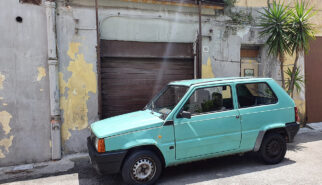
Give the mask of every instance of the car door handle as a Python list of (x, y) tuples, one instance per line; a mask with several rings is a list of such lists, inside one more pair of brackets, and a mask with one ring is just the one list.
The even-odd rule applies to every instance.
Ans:
[(241, 117), (238, 115), (236, 115), (236, 119), (239, 119)]

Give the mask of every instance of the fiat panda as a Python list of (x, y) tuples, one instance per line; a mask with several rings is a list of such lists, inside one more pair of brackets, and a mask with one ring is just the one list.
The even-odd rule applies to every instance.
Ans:
[(171, 82), (165, 87), (148, 103), (144, 109), (134, 112), (109, 118), (91, 124), (91, 135), (88, 139), (88, 151), (94, 168), (100, 173), (120, 173), (127, 184), (154, 184), (160, 176), (163, 169), (167, 167), (184, 163), (216, 157), (253, 151), (258, 153), (262, 160), (268, 164), (276, 164), (283, 160), (287, 149), (285, 144), (292, 141), (299, 129), (297, 109), (293, 100), (273, 79), (267, 78), (216, 78), (212, 79), (196, 79)]

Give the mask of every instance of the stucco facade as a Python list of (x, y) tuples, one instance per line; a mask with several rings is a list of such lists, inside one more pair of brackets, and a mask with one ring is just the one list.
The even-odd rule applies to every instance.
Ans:
[[(47, 160), (51, 158), (50, 141), (50, 125), (49, 92), (49, 85), (47, 55), (46, 13), (44, 7), (31, 5), (20, 4), (19, 1), (9, 1), (0, 1), (0, 19), (4, 21), (0, 26), (0, 31), (1, 35), (0, 42), (0, 138), (0, 166), (37, 162)], [(22, 19), (21, 23), (16, 20), (19, 15)]]
[[(16, 0), (0, 1), (0, 18), (6, 22), (0, 25), (0, 32), (6, 36), (0, 37), (0, 166), (5, 166), (50, 160), (52, 143), (51, 138), (50, 83), (48, 72), (48, 34), (44, 1), (41, 5), (23, 4)], [(62, 154), (67, 154), (79, 152), (86, 152), (86, 137), (90, 134), (88, 126), (99, 119), (98, 112), (98, 94), (97, 55), (96, 50), (97, 40), (94, 1), (84, 0), (73, 0), (69, 1), (57, 0), (56, 5), (55, 29), (58, 61), (59, 102), (61, 122)], [(266, 6), (267, 0), (238, 0), (235, 7), (223, 9), (218, 6), (204, 6), (202, 12), (202, 44), (202, 78), (217, 77), (240, 76), (241, 47), (259, 47), (259, 54), (257, 58), (257, 77), (271, 77), (280, 83), (281, 79), (279, 61), (273, 57), (267, 56), (267, 49), (264, 45), (265, 40), (259, 37), (259, 29), (255, 24), (262, 6)], [(167, 42), (196, 43), (198, 32), (198, 9), (196, 5), (190, 4), (170, 3), (157, 1), (113, 0), (106, 1), (99, 0), (99, 28), (101, 39), (148, 42)], [(296, 97), (296, 102), (302, 107), (305, 97), (301, 94)], [(21, 23), (16, 21), (17, 15), (24, 19)], [(300, 64), (304, 65), (302, 56)], [(315, 22), (320, 23), (317, 17)]]

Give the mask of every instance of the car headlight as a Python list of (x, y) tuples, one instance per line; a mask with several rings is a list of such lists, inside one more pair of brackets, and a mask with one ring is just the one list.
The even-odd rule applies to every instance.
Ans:
[(95, 137), (95, 142), (94, 140), (95, 148), (97, 151), (97, 152), (101, 153), (105, 152), (105, 143), (104, 139)]

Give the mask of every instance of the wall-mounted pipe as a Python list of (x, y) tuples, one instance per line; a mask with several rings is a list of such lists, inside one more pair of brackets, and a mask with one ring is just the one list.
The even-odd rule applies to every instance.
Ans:
[(96, 24), (97, 42), (96, 50), (97, 52), (97, 72), (98, 94), (98, 116), (100, 120), (102, 117), (102, 105), (101, 100), (102, 102), (101, 82), (101, 66), (100, 49), (100, 33), (99, 26), (98, 9), (98, 0), (95, 0), (95, 12)]
[(52, 155), (52, 160), (56, 160), (61, 159), (61, 126), (59, 98), (59, 89), (58, 66), (57, 50), (56, 35), (56, 2), (50, 0), (45, 1), (47, 24), (47, 29), (48, 51), (48, 68), (50, 88), (50, 103), (51, 123), (50, 121), (51, 129)]
[(198, 6), (199, 22), (199, 27), (198, 44), (198, 69), (197, 78), (202, 78), (202, 49), (202, 20), (201, 15), (202, 1), (200, 0), (198, 0)]

